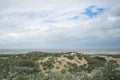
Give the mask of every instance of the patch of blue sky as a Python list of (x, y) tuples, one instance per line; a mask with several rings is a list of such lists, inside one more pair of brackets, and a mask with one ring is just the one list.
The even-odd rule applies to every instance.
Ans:
[(79, 17), (80, 16), (77, 15), (67, 18), (67, 20), (74, 20), (75, 21), (79, 19)]
[(104, 8), (99, 8), (95, 6), (90, 6), (84, 10), (86, 11), (82, 13), (86, 15), (90, 18), (94, 18), (103, 13), (106, 9)]
[(73, 16), (73, 20), (75, 20), (79, 19), (79, 16)]

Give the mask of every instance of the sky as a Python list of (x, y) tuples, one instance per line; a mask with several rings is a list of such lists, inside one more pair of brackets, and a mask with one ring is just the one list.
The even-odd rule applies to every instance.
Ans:
[(0, 48), (3, 49), (27, 49), (38, 48), (43, 49), (41, 48), (47, 49), (51, 49), (49, 48), (56, 49), (69, 49), (78, 48), (76, 49), (83, 48), (120, 48), (120, 0), (0, 0)]

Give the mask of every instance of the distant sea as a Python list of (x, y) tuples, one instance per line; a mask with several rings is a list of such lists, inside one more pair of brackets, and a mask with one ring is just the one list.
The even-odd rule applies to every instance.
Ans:
[(39, 52), (44, 52), (55, 53), (58, 52), (56, 53), (67, 52), (77, 52), (85, 54), (120, 54), (120, 48), (111, 48), (113, 49), (109, 48), (111, 49), (0, 49), (0, 54), (22, 54), (34, 51)]

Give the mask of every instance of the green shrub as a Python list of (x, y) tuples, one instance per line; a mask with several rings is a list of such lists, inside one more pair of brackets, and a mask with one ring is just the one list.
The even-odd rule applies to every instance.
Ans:
[(34, 64), (33, 60), (28, 60), (24, 59), (26, 60), (18, 60), (15, 65), (15, 66), (24, 67), (34, 67), (35, 63)]
[(73, 58), (75, 57), (71, 55), (67, 55), (66, 57), (71, 60), (75, 59)]
[(106, 61), (104, 58), (100, 57), (95, 57), (85, 56), (85, 58), (88, 62), (88, 68), (86, 69), (89, 73), (97, 67), (101, 67), (105, 65)]
[(54, 66), (52, 62), (51, 61), (48, 61), (40, 63), (42, 64), (44, 70), (48, 69), (52, 69)]

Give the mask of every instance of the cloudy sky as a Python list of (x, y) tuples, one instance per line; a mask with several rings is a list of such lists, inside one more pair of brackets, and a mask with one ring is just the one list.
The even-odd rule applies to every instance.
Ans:
[(0, 0), (0, 48), (119, 48), (120, 46), (120, 0)]

